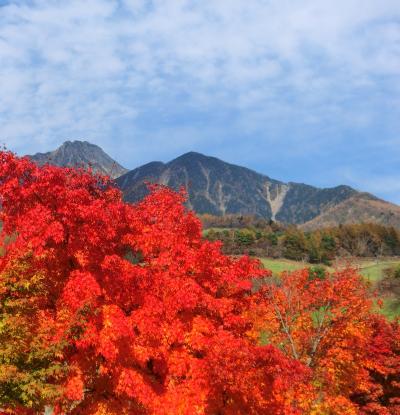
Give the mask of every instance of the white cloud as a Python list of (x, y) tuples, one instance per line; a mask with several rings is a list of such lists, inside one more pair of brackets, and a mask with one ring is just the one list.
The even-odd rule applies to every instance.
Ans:
[(133, 123), (144, 113), (152, 113), (155, 120), (176, 106), (198, 111), (213, 111), (221, 108), (239, 110), (241, 119), (237, 124), (254, 129), (261, 128), (263, 121), (275, 118), (283, 121), (293, 113), (300, 114), (309, 123), (318, 123), (330, 114), (363, 123), (371, 112), (352, 114), (352, 108), (342, 102), (358, 97), (359, 91), (379, 89), (382, 78), (392, 77), (400, 81), (400, 2), (396, 0), (252, 0), (169, 0), (97, 0), (77, 1), (36, 0), (13, 2), (0, 8), (0, 135), (13, 148), (26, 152), (38, 146), (44, 149), (65, 138), (94, 137), (101, 143), (109, 143), (116, 124)]

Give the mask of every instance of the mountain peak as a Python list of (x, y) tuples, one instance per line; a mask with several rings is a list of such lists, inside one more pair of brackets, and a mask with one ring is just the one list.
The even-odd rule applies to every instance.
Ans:
[(89, 142), (84, 140), (76, 140), (70, 141), (72, 140), (67, 140), (58, 148), (65, 146), (72, 146), (70, 145), (77, 146), (87, 146), (101, 148), (95, 144)]
[(103, 150), (98, 145), (82, 140), (76, 140), (70, 141), (72, 140), (68, 140), (64, 142), (54, 151), (56, 151), (62, 149), (75, 149), (79, 150), (84, 149), (90, 149), (103, 152)]
[(189, 152), (183, 154), (170, 161), (170, 163), (173, 163), (179, 161), (187, 161), (192, 162), (190, 161), (205, 160), (218, 160), (217, 158), (205, 155), (201, 153), (193, 151), (189, 151)]
[(180, 157), (209, 157), (199, 152), (194, 151), (190, 151), (185, 153), (178, 157)]
[(40, 165), (48, 163), (59, 166), (82, 167), (90, 167), (96, 172), (116, 178), (127, 172), (128, 171), (109, 156), (97, 145), (85, 141), (75, 140), (73, 141), (67, 140), (55, 150), (47, 153), (38, 153), (29, 157)]

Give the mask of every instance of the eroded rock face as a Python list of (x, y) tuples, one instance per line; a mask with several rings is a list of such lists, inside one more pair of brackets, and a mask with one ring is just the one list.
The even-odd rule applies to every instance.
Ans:
[(33, 160), (40, 164), (48, 163), (60, 166), (82, 167), (91, 167), (94, 171), (116, 178), (129, 171), (123, 167), (109, 156), (98, 146), (85, 141), (65, 141), (60, 147), (53, 151), (45, 153), (38, 153), (29, 157)]
[(153, 162), (133, 170), (117, 179), (117, 183), (123, 191), (127, 201), (134, 202), (141, 199), (147, 192), (145, 182), (159, 183), (178, 189), (182, 186), (188, 190), (189, 199), (188, 206), (200, 214), (207, 213), (216, 215), (233, 214), (252, 214), (269, 219), (277, 220), (289, 223), (304, 223), (318, 216), (325, 210), (359, 193), (346, 185), (328, 189), (321, 189), (298, 183), (284, 183), (246, 168), (227, 163), (214, 157), (210, 157), (194, 152), (189, 152), (168, 163)]

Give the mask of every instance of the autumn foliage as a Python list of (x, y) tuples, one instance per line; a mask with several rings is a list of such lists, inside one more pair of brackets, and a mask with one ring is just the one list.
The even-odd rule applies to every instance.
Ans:
[[(135, 206), (124, 203), (119, 192), (108, 179), (82, 170), (48, 166), (38, 167), (26, 158), (19, 159), (9, 152), (0, 152), (0, 193), (3, 255), (0, 259), (0, 408), (8, 414), (39, 414), (49, 405), (57, 414), (213, 414), (399, 414), (400, 329), (396, 323), (390, 323), (374, 314), (368, 289), (354, 270), (339, 271), (320, 280), (306, 271), (285, 274), (277, 281), (255, 261), (246, 257), (234, 258), (222, 254), (220, 244), (202, 240), (199, 220), (183, 206), (185, 195), (160, 187), (153, 187), (149, 196)], [(251, 288), (258, 279), (259, 291)]]
[(397, 323), (389, 324), (384, 318), (373, 313), (373, 302), (368, 292), (368, 287), (354, 269), (347, 269), (323, 276), (313, 275), (309, 270), (305, 270), (282, 274), (278, 281), (269, 281), (261, 290), (261, 300), (255, 298), (255, 305), (251, 309), (254, 323), (253, 328), (253, 337), (262, 335), (262, 342), (276, 344), (288, 356), (300, 361), (311, 369), (314, 394), (310, 403), (310, 413), (333, 414), (397, 414), (399, 401), (394, 398), (400, 395), (399, 383), (396, 383), (399, 373), (399, 329)]

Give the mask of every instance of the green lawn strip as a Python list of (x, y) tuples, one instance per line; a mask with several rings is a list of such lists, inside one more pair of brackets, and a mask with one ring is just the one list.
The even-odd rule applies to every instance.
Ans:
[(397, 264), (400, 264), (400, 261), (396, 260), (391, 260), (389, 261), (385, 261), (374, 263), (366, 262), (365, 264), (361, 263), (360, 265), (360, 273), (372, 283), (376, 283), (383, 278), (383, 270)]
[(312, 264), (307, 262), (297, 261), (285, 259), (275, 259), (262, 257), (258, 258), (262, 263), (265, 268), (271, 270), (273, 274), (277, 275), (284, 271), (293, 271), (307, 268), (311, 267), (320, 266), (324, 267), (327, 271), (331, 272), (335, 270), (331, 267), (321, 264)]
[(259, 258), (264, 267), (269, 270), (274, 274), (278, 274), (284, 271), (292, 271), (306, 268), (313, 265), (305, 262), (300, 262), (283, 259), (261, 258)]

